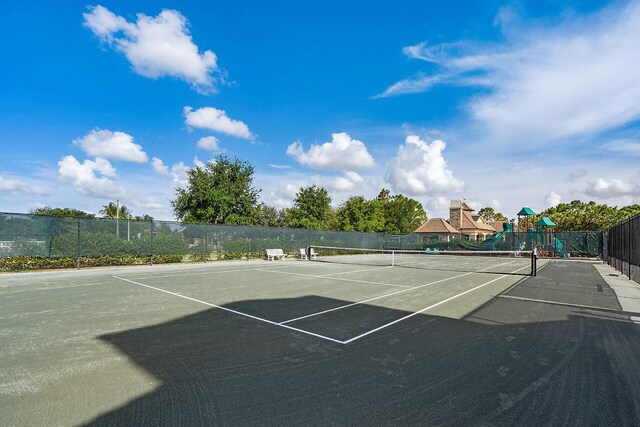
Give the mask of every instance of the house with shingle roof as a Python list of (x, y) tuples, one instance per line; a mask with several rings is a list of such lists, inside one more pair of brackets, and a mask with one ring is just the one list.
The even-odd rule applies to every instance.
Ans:
[(442, 241), (449, 242), (453, 238), (460, 236), (460, 232), (451, 226), (447, 221), (442, 218), (431, 218), (424, 222), (415, 232), (421, 234), (429, 236), (436, 237), (438, 241)]
[[(415, 232), (427, 236), (435, 237), (440, 241), (449, 241), (453, 238), (462, 236), (472, 240), (484, 240), (491, 235), (498, 231), (497, 227), (490, 223), (485, 222), (464, 200), (451, 200), (450, 204), (448, 221), (442, 218), (431, 218), (421, 225)], [(500, 224), (498, 229), (502, 230), (502, 224)]]

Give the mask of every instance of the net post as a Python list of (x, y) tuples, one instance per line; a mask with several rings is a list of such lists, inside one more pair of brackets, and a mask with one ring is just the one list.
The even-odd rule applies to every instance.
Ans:
[(537, 275), (537, 247), (534, 247), (532, 252), (531, 255), (531, 276), (536, 277)]
[(306, 249), (306, 253), (307, 261), (310, 261), (311, 259), (311, 251), (312, 247), (310, 244)]
[(392, 258), (391, 263), (393, 268), (395, 265), (395, 251), (392, 250)]
[(80, 219), (77, 219), (77, 254), (76, 265), (77, 269), (80, 269), (80, 262), (81, 264), (80, 255)]

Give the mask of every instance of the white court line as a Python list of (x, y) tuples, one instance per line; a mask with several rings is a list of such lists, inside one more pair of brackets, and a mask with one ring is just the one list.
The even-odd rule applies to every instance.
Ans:
[[(348, 344), (354, 341), (376, 332), (400, 322), (407, 319), (443, 304), (466, 294), (474, 291), (490, 284), (496, 281), (511, 275), (506, 274), (480, 285), (439, 302), (431, 305), (418, 311), (412, 313), (408, 315), (388, 323), (369, 331), (347, 340), (342, 342), (345, 344)], [(522, 267), (520, 270), (528, 267)]]
[(327, 313), (338, 310), (348, 308), (353, 306), (362, 304), (379, 299), (395, 295), (402, 293), (411, 291), (428, 286), (434, 285), (439, 283), (461, 277), (472, 274), (474, 273), (472, 272), (462, 274), (446, 278), (414, 287), (390, 293), (360, 301), (345, 305), (322, 311), (303, 316), (296, 318), (287, 320), (279, 323), (284, 324)]
[(275, 273), (293, 275), (307, 277), (322, 279), (333, 280), (337, 280), (350, 282), (370, 284), (377, 285), (385, 286), (406, 288), (410, 288), (410, 286), (403, 285), (391, 284), (379, 282), (366, 281), (353, 279), (349, 279), (334, 277), (326, 277), (314, 275), (299, 273), (280, 271), (273, 271), (262, 269), (256, 269), (259, 271)]
[[(334, 311), (347, 308), (358, 305), (375, 300), (383, 298), (429, 286), (453, 279), (465, 276), (476, 273), (477, 272), (468, 272), (465, 273), (436, 281), (417, 286), (383, 295), (371, 298), (361, 301), (337, 307), (319, 312), (314, 313), (296, 318), (287, 320), (279, 323), (284, 324), (292, 322), (306, 318), (312, 317)], [(500, 264), (502, 265), (506, 265), (512, 262)], [(483, 270), (479, 270), (478, 272), (483, 272)], [(493, 266), (487, 268), (493, 268)]]
[[(246, 267), (242, 266), (237, 268), (225, 270), (216, 270), (215, 267), (210, 269), (207, 271), (201, 271), (190, 273), (168, 274), (162, 275), (148, 274), (142, 273), (142, 275), (135, 275), (134, 273), (135, 278), (143, 279), (146, 278), (166, 278), (187, 276), (200, 275), (208, 275), (216, 273), (229, 273), (234, 272), (255, 271), (262, 266), (258, 265), (256, 266)], [(267, 267), (270, 268), (277, 268), (277, 269), (289, 267), (293, 265), (284, 265), (280, 266)]]
[(117, 276), (111, 276), (114, 278), (164, 293), (215, 308), (233, 313), (242, 316), (273, 325), (305, 334), (337, 343), (344, 344), (344, 342), (336, 339), (311, 332), (286, 325), (281, 325), (276, 322), (255, 316), (235, 310), (225, 307), (213, 304), (200, 300), (176, 293), (155, 287), (131, 280)]
[(366, 272), (379, 270), (384, 269), (393, 268), (393, 266), (385, 266), (383, 267), (371, 268), (359, 270), (341, 272), (324, 274), (320, 275), (317, 275), (317, 277), (327, 277), (335, 275), (345, 274), (352, 273)]

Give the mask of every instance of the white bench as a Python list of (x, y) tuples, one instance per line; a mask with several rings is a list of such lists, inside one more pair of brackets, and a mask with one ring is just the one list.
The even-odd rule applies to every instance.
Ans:
[(284, 254), (282, 249), (266, 249), (266, 251), (267, 257), (269, 261), (274, 260), (278, 258), (284, 261), (285, 257), (285, 254)]
[[(305, 248), (300, 248), (300, 255), (302, 260), (304, 260), (308, 259), (307, 255), (306, 250)], [(313, 249), (312, 247), (310, 253), (311, 259), (316, 259), (316, 254)]]

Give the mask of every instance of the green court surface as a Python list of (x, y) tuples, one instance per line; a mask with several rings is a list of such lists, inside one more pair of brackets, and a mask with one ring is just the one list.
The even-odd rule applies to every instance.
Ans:
[(590, 262), (540, 261), (538, 277), (397, 267), (352, 265), (289, 260), (216, 263), (0, 275), (0, 425), (250, 425), (555, 423), (570, 424), (594, 423), (623, 424), (638, 419), (640, 398), (639, 371), (640, 337), (635, 326)]

